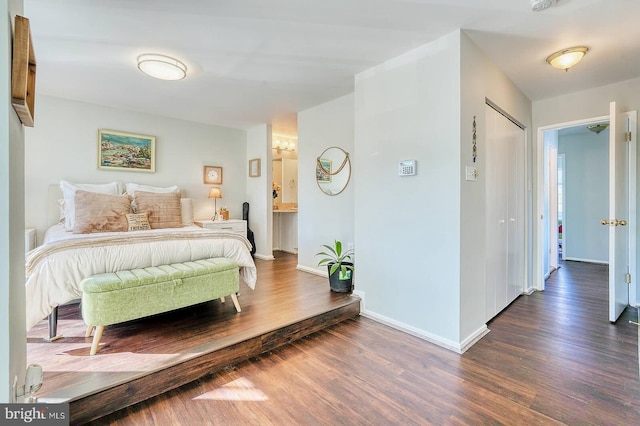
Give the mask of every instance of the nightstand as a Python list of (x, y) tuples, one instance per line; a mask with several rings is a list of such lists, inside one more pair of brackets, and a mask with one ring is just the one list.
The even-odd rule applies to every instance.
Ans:
[(244, 220), (231, 219), (229, 220), (218, 221), (206, 220), (200, 220), (194, 221), (195, 225), (199, 226), (206, 229), (218, 230), (240, 234), (246, 237), (247, 231), (247, 222)]

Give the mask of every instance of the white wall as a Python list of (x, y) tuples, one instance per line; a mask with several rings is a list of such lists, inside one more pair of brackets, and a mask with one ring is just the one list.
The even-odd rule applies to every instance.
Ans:
[[(551, 126), (555, 124), (609, 115), (609, 102), (616, 101), (623, 111), (640, 111), (640, 77), (618, 83), (597, 87), (574, 93), (533, 102), (533, 126), (535, 130), (539, 127)], [(631, 295), (640, 295), (639, 279), (633, 278), (635, 285)], [(534, 151), (534, 164), (537, 164), (538, 149)], [(535, 251), (541, 250), (536, 240), (534, 247)], [(534, 212), (542, 211), (536, 203)], [(541, 225), (540, 221), (535, 221), (536, 230)], [(637, 271), (631, 271), (633, 277), (638, 277)], [(640, 237), (638, 232), (635, 236), (636, 242)], [(639, 301), (630, 300), (631, 304), (635, 304)], [(538, 143), (537, 138), (534, 142), (535, 147)], [(637, 153), (640, 157), (640, 149)], [(637, 200), (640, 204), (640, 196)], [(533, 136), (538, 138), (537, 133)], [(636, 133), (638, 129), (633, 129)], [(640, 228), (635, 228), (640, 232)]]
[[(460, 343), (465, 346), (484, 329), (485, 311), (484, 303), (478, 303), (485, 300), (485, 267), (486, 227), (485, 210), (486, 140), (485, 99), (487, 98), (525, 126), (525, 155), (530, 157), (531, 125), (531, 102), (486, 56), (465, 33), (461, 32), (460, 38), (461, 72), (461, 112), (459, 124), (460, 142), (459, 173), (461, 199), (460, 212)], [(466, 181), (464, 177), (465, 166), (475, 166), (478, 170), (478, 182)], [(474, 164), (472, 160), (473, 121), (476, 117), (477, 160)], [(531, 191), (524, 187), (526, 205), (531, 206)], [(531, 279), (528, 275), (522, 277), (523, 288), (528, 287)], [(527, 225), (526, 240), (531, 241), (531, 227)], [(531, 253), (526, 253), (525, 271), (531, 260)], [(525, 180), (530, 181), (529, 173), (525, 169)]]
[[(357, 251), (357, 288), (365, 294), (365, 313), (390, 324), (394, 324), (453, 348), (457, 347), (460, 339), (460, 128), (460, 34), (456, 32), (355, 75), (355, 149), (359, 157), (355, 167), (355, 234)], [(408, 177), (398, 177), (398, 162), (409, 159), (417, 160), (417, 175)]]
[(601, 220), (608, 217), (609, 175), (608, 167), (609, 149), (609, 133), (608, 129), (598, 134), (593, 133), (576, 135), (560, 135), (558, 145), (558, 154), (565, 154), (564, 192), (565, 196), (563, 232), (563, 254), (566, 259), (585, 261), (608, 263), (608, 228), (600, 224)]
[(247, 131), (247, 177), (248, 175), (248, 161), (252, 159), (260, 159), (261, 165), (261, 172), (259, 177), (250, 177), (247, 182), (246, 197), (250, 205), (249, 220), (249, 226), (254, 233), (256, 248), (255, 256), (262, 259), (273, 259), (272, 242), (271, 184), (272, 180), (271, 175), (271, 126), (266, 124), (252, 128)]
[[(360, 168), (359, 160), (360, 156), (355, 154), (354, 137), (354, 96), (350, 94), (301, 112), (298, 115), (298, 218), (298, 263), (300, 269), (320, 272), (326, 274), (326, 268), (318, 268), (316, 254), (321, 248), (321, 244), (330, 244), (337, 239), (346, 244), (354, 241), (354, 204), (355, 184), (353, 174)], [(315, 179), (316, 159), (325, 149), (332, 146), (340, 147), (349, 153), (353, 167), (352, 178), (343, 192), (335, 196), (326, 195), (319, 188)], [(357, 263), (354, 276), (356, 291), (362, 281), (359, 277), (360, 267)], [(355, 245), (356, 257), (360, 258), (360, 246)], [(376, 200), (381, 203), (384, 198), (377, 195)], [(383, 210), (378, 206), (379, 213), (384, 214)]]
[(11, 78), (12, 24), (15, 14), (22, 15), (23, 2), (15, 0), (0, 0), (0, 75), (0, 144), (0, 349), (0, 403), (12, 402), (12, 386), (14, 377), (18, 377), (18, 386), (23, 386), (26, 368), (25, 293), (23, 284), (24, 280), (24, 194), (22, 190), (24, 183), (24, 132), (18, 117), (11, 104), (10, 87)]
[[(185, 192), (186, 196), (194, 199), (194, 214), (197, 219), (211, 218), (214, 208), (214, 201), (207, 198), (210, 186), (203, 183), (203, 165), (221, 166), (223, 170), (222, 199), (217, 200), (218, 207), (228, 206), (231, 218), (241, 219), (247, 189), (246, 132), (242, 130), (213, 126), (99, 106), (51, 97), (39, 96), (36, 102), (36, 116), (38, 121), (36, 127), (26, 131), (26, 159), (25, 163), (26, 225), (38, 229), (38, 241), (42, 242), (42, 236), (48, 225), (46, 216), (48, 187), (59, 183), (62, 179), (74, 182), (104, 183), (113, 181), (134, 182), (159, 186), (179, 185)], [(97, 168), (97, 130), (103, 128), (156, 136), (156, 173), (112, 171)]]

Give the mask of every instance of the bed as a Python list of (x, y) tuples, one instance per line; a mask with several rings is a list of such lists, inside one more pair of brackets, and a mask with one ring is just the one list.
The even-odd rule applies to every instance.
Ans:
[[(238, 234), (204, 229), (189, 223), (194, 219), (190, 216), (189, 199), (183, 199), (177, 187), (160, 187), (137, 186), (133, 197), (127, 194), (130, 185), (120, 184), (108, 188), (109, 194), (91, 191), (105, 190), (104, 185), (72, 184), (75, 188), (57, 203), (62, 206), (60, 210), (60, 221), (47, 230), (42, 246), (27, 253), (25, 270), (26, 276), (26, 309), (27, 331), (49, 315), (49, 336), (52, 340), (57, 333), (56, 315), (58, 306), (78, 299), (83, 295), (79, 285), (83, 278), (99, 273), (112, 272), (217, 257), (224, 257), (235, 261), (240, 266), (240, 280), (252, 289), (256, 286), (257, 272), (250, 252), (251, 246), (246, 237)], [(146, 215), (149, 224), (140, 228), (140, 222), (133, 220), (133, 227), (128, 216)], [(114, 225), (124, 213), (128, 229), (121, 231), (122, 224)], [(171, 209), (165, 209), (164, 200), (171, 198)], [(154, 200), (155, 204), (144, 203), (144, 196)], [(125, 195), (129, 197), (130, 207), (126, 205)], [(169, 216), (173, 216), (172, 224), (166, 221)], [(179, 199), (176, 211), (175, 199)], [(112, 206), (121, 203), (121, 208)], [(129, 207), (131, 213), (125, 213)]]

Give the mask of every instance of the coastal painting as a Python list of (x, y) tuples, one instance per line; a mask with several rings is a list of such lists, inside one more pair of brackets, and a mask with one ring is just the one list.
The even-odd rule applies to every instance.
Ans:
[(98, 168), (110, 170), (155, 172), (155, 137), (151, 136), (103, 129), (98, 129)]

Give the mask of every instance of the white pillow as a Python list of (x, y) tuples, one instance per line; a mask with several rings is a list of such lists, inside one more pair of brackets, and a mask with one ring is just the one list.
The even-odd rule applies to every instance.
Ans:
[(193, 200), (189, 198), (181, 198), (181, 206), (182, 224), (185, 226), (189, 226), (194, 224), (193, 205)]
[(126, 183), (126, 193), (134, 198), (136, 191), (148, 192), (157, 193), (180, 193), (180, 188), (176, 185), (168, 187), (158, 187), (152, 186), (133, 183)]
[(62, 180), (59, 184), (63, 194), (64, 204), (64, 219), (65, 230), (72, 231), (75, 223), (75, 192), (79, 189), (86, 191), (114, 195), (122, 195), (124, 189), (122, 183), (118, 182), (114, 182), (106, 184), (88, 184), (84, 183), (78, 184)]

